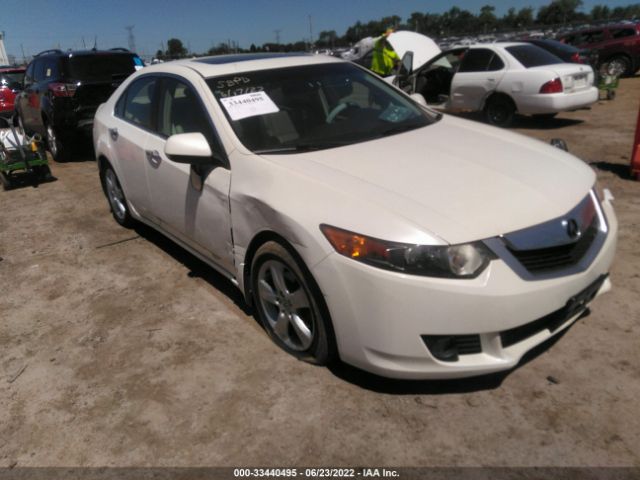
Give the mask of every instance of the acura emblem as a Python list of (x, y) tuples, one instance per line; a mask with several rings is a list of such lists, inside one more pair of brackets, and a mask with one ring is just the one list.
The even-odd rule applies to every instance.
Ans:
[(564, 220), (562, 223), (566, 230), (568, 236), (572, 239), (576, 239), (581, 236), (581, 231), (577, 222), (575, 219), (570, 219), (568, 220)]

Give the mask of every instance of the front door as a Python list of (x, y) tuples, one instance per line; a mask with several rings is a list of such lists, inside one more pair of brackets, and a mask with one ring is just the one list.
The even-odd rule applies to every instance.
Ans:
[(233, 259), (230, 223), (229, 192), (231, 177), (230, 170), (219, 165), (202, 168), (171, 161), (164, 153), (167, 138), (174, 134), (201, 132), (207, 139), (214, 151), (222, 151), (215, 145), (216, 139), (212, 124), (196, 89), (188, 80), (171, 77), (163, 77), (160, 87), (157, 127), (158, 135), (151, 136), (146, 144), (147, 176), (150, 188), (152, 214), (159, 219), (163, 228), (228, 271), (233, 270)]

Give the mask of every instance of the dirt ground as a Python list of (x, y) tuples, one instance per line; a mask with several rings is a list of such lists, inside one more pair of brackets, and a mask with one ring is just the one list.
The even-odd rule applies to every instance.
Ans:
[(616, 101), (597, 103), (591, 110), (562, 114), (550, 123), (521, 118), (513, 129), (545, 141), (557, 136), (567, 141), (570, 151), (596, 168), (601, 185), (612, 189), (621, 227), (617, 257), (611, 273), (614, 289), (594, 302), (590, 313), (557, 339), (537, 350), (506, 376), (451, 382), (405, 382), (384, 380), (344, 366), (327, 370), (300, 362), (280, 351), (266, 336), (243, 304), (241, 296), (228, 281), (158, 234), (143, 228), (125, 231), (110, 217), (90, 152), (74, 162), (51, 165), (57, 182), (0, 193), (0, 466), (290, 466), (299, 465), (476, 466), (640, 466), (640, 183), (628, 179), (627, 168), (640, 98), (640, 77), (623, 80)]

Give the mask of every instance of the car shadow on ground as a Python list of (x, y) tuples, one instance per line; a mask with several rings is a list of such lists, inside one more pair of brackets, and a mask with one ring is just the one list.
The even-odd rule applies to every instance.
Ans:
[[(386, 378), (365, 371), (347, 364), (339, 360), (328, 367), (332, 374), (344, 381), (375, 392), (398, 395), (437, 395), (475, 392), (497, 389), (510, 373), (522, 367), (547, 351), (557, 342), (579, 321), (591, 313), (588, 308), (571, 326), (537, 346), (526, 354), (515, 367), (504, 372), (476, 377), (450, 380), (403, 380)], [(140, 237), (150, 242), (167, 254), (186, 267), (190, 278), (200, 278), (227, 297), (246, 315), (251, 317), (262, 328), (252, 309), (245, 301), (241, 292), (230, 280), (165, 236), (149, 226), (139, 223), (133, 229)]]
[(514, 371), (521, 368), (553, 347), (576, 323), (591, 314), (588, 308), (573, 324), (558, 334), (535, 347), (524, 355), (518, 364), (513, 368), (504, 372), (468, 378), (441, 380), (403, 380), (387, 378), (372, 374), (340, 362), (330, 368), (333, 374), (343, 380), (374, 392), (398, 395), (436, 395), (469, 393), (495, 389), (501, 386), (504, 380)]
[(614, 174), (620, 178), (624, 180), (636, 180), (632, 177), (630, 166), (627, 164), (619, 164), (608, 162), (600, 161), (598, 162), (593, 162), (589, 163), (589, 165), (599, 170), (609, 172)]
[(187, 275), (191, 278), (199, 278), (205, 281), (214, 288), (226, 296), (244, 313), (249, 316), (252, 315), (252, 311), (245, 301), (243, 296), (239, 289), (232, 284), (230, 280), (174, 242), (156, 230), (142, 223), (137, 223), (133, 230), (142, 238), (152, 243), (187, 268), (189, 271)]

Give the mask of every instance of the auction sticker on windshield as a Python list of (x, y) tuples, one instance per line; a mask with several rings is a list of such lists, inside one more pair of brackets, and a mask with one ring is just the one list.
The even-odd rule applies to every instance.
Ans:
[(220, 99), (220, 101), (233, 121), (249, 117), (279, 112), (279, 108), (264, 91), (259, 91)]

